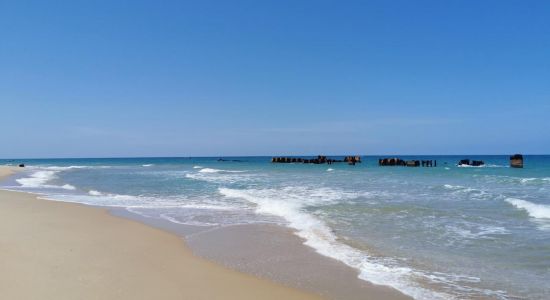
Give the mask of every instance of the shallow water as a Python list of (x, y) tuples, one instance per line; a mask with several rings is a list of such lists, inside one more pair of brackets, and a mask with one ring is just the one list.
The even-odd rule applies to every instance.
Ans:
[[(513, 299), (517, 298), (550, 299), (550, 290), (547, 286), (550, 277), (550, 156), (525, 156), (525, 169), (508, 168), (508, 156), (471, 156), (467, 158), (486, 161), (486, 167), (455, 167), (456, 162), (468, 156), (431, 156), (418, 159), (437, 159), (438, 168), (377, 167), (377, 157), (364, 157), (364, 163), (355, 166), (341, 165), (271, 164), (266, 157), (225, 158), (232, 161), (219, 161), (215, 158), (158, 158), (25, 160), (29, 167), (10, 181), (3, 182), (3, 188), (43, 193), (54, 199), (104, 206), (122, 207), (141, 216), (163, 219), (174, 223), (210, 227), (255, 223), (275, 223), (293, 228), (306, 244), (321, 254), (338, 260), (360, 271), (360, 278), (379, 284), (390, 285), (418, 299), (475, 298)], [(0, 160), (0, 164), (15, 163)]]

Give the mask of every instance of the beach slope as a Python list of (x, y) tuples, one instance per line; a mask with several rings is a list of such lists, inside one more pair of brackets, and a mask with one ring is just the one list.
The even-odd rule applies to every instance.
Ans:
[[(4, 299), (316, 299), (317, 296), (231, 270), (195, 256), (185, 247), (183, 241), (175, 235), (132, 221), (112, 216), (102, 209), (75, 204), (36, 199), (35, 195), (20, 192), (0, 191), (0, 290)], [(5, 175), (11, 172), (2, 168)]]

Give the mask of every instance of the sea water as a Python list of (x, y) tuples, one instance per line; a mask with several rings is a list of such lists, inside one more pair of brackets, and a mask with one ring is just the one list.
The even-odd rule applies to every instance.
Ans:
[[(47, 199), (110, 207), (120, 207), (144, 217), (163, 219), (174, 223), (213, 228), (238, 224), (271, 223), (292, 228), (305, 244), (321, 254), (335, 259), (358, 270), (360, 278), (378, 284), (391, 286), (417, 299), (550, 299), (550, 156), (525, 156), (525, 169), (508, 168), (508, 156), (452, 156), (400, 157), (404, 159), (437, 159), (437, 167), (379, 167), (377, 157), (363, 156), (363, 163), (352, 166), (344, 164), (321, 165), (301, 164), (273, 164), (268, 157), (182, 158), (140, 158), (24, 160), (27, 165), (25, 171), (2, 183), (1, 188), (39, 193)], [(455, 163), (464, 158), (483, 160), (487, 164), (482, 167), (458, 167)], [(0, 160), (0, 164), (15, 164), (15, 161)]]

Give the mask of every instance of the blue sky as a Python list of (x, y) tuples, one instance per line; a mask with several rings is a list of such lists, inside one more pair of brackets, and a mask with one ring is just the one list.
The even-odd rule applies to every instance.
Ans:
[(213, 155), (337, 154), (467, 154), (550, 153), (550, 1), (161, 1), (1, 1), (0, 6), (0, 157), (208, 156)]

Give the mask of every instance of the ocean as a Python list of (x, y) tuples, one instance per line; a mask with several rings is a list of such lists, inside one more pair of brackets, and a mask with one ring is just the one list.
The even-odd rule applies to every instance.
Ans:
[[(0, 160), (0, 165), (24, 162), (27, 166), (24, 171), (1, 183), (0, 188), (37, 193), (48, 199), (124, 209), (139, 216), (192, 226), (215, 228), (244, 224), (276, 224), (290, 228), (319, 254), (335, 259), (357, 270), (360, 278), (378, 284), (391, 286), (418, 299), (550, 299), (550, 167), (550, 156), (525, 156), (525, 167), (521, 169), (509, 168), (508, 156), (399, 156), (404, 159), (436, 159), (438, 167), (378, 167), (378, 156), (363, 156), (363, 163), (352, 166), (345, 164), (320, 165), (306, 164), (272, 164), (269, 157), (181, 158), (46, 159)], [(464, 158), (486, 161), (484, 167), (457, 167), (457, 162)]]

